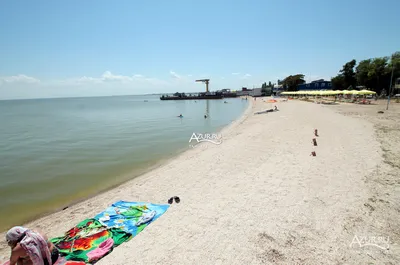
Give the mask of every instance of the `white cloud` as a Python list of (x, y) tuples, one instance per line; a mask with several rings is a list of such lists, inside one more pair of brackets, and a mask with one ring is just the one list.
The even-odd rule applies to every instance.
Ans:
[(247, 79), (251, 77), (251, 75), (250, 74), (246, 74), (241, 77), (243, 79)]
[(131, 76), (120, 75), (114, 74), (110, 71), (105, 71), (101, 76), (97, 77), (91, 77), (85, 76), (77, 78), (72, 78), (61, 80), (55, 80), (51, 82), (54, 84), (60, 83), (58, 84), (74, 85), (86, 85), (91, 83), (96, 84), (103, 84), (112, 83), (127, 84), (132, 85), (145, 83), (155, 85), (168, 85), (167, 81), (154, 78), (150, 78), (140, 74), (135, 74)]
[(114, 81), (127, 82), (132, 81), (133, 77), (129, 76), (117, 75), (113, 74), (109, 71), (105, 71), (101, 77), (102, 81)]
[(177, 79), (181, 79), (182, 77), (175, 72), (174, 71), (170, 71), (170, 74), (172, 78)]
[[(79, 96), (96, 96), (119, 95), (128, 95), (152, 93), (161, 93), (181, 91), (200, 91), (204, 86), (194, 81), (198, 79), (210, 78), (209, 74), (182, 74), (171, 70), (166, 78), (161, 79), (149, 77), (138, 73), (130, 75), (125, 75), (106, 71), (99, 75), (91, 76), (85, 75), (78, 77), (72, 77), (60, 79), (52, 79), (40, 80), (34, 77), (30, 77), (22, 74), (13, 76), (0, 77), (0, 99), (64, 97)], [(211, 82), (210, 89), (213, 91), (225, 87), (236, 87), (251, 85), (251, 78), (244, 79), (242, 74), (236, 77), (229, 75), (224, 77), (211, 77)], [(237, 79), (243, 80), (239, 84)], [(251, 77), (248, 73), (245, 77)]]
[(6, 76), (0, 77), (0, 85), (6, 83), (39, 83), (40, 81), (40, 80), (33, 77), (28, 76), (23, 74), (18, 74), (20, 75), (12, 76)]
[(239, 75), (241, 73), (232, 73), (232, 75)]

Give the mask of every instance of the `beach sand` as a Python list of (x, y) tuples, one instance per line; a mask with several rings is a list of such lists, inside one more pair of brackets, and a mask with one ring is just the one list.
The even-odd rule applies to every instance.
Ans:
[[(114, 249), (112, 253), (99, 261), (98, 265), (141, 264), (374, 264), (399, 264), (400, 257), (399, 162), (398, 156), (399, 144), (399, 104), (383, 114), (376, 114), (384, 105), (370, 106), (347, 105), (329, 106), (292, 100), (275, 104), (263, 102), (259, 97), (249, 108), (244, 116), (222, 131), (223, 143), (218, 145), (204, 143), (180, 155), (162, 166), (116, 188), (56, 213), (27, 224), (31, 228), (38, 228), (47, 232), (50, 237), (58, 236), (79, 222), (100, 212), (117, 200), (166, 203), (169, 197), (177, 195), (181, 198), (181, 204), (173, 204), (165, 214), (130, 241)], [(389, 249), (384, 250), (376, 246), (363, 246), (362, 237), (390, 237)], [(271, 108), (276, 104), (281, 111), (266, 114), (252, 115), (257, 111)], [(317, 147), (312, 146), (313, 130), (318, 128)], [(0, 256), (8, 255), (8, 248), (2, 240)], [(353, 240), (356, 235), (362, 246)], [(316, 151), (316, 157), (310, 156), (311, 151)], [(385, 242), (378, 244), (385, 247)]]

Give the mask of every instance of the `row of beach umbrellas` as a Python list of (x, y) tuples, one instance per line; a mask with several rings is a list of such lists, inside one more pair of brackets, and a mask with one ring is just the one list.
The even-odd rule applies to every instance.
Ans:
[(323, 96), (336, 95), (369, 95), (376, 94), (376, 92), (368, 90), (363, 90), (357, 91), (359, 90), (323, 90), (319, 91), (302, 91), (284, 92), (280, 93), (283, 95), (319, 95)]

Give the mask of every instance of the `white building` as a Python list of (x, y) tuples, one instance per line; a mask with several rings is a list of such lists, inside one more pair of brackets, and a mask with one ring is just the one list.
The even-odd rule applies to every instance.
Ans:
[(249, 95), (254, 97), (258, 97), (262, 95), (262, 88), (254, 88), (250, 91)]

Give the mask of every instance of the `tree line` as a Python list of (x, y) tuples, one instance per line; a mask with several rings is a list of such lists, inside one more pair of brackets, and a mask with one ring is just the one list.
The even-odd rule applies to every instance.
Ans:
[[(336, 76), (331, 78), (332, 85), (332, 89), (337, 90), (350, 90), (355, 89), (359, 90), (365, 88), (376, 92), (379, 94), (385, 93), (385, 94), (389, 93), (390, 83), (393, 69), (392, 89), (393, 89), (396, 78), (400, 78), (400, 52), (394, 52), (391, 56), (372, 58), (360, 61), (357, 65), (356, 59), (354, 59), (344, 64), (342, 68)], [(288, 76), (282, 80), (278, 80), (278, 85), (282, 85), (285, 91), (297, 91), (297, 86), (306, 83), (304, 74), (296, 74)], [(273, 88), (274, 85), (270, 81), (268, 86), (265, 82), (262, 85), (262, 91), (266, 92)]]
[(270, 80), (268, 84), (268, 86), (266, 82), (263, 83), (261, 87), (261, 91), (263, 96), (268, 96), (272, 95), (272, 91), (274, 86)]
[(389, 93), (389, 89), (393, 70), (392, 88), (397, 77), (400, 77), (400, 52), (396, 52), (389, 56), (372, 58), (360, 61), (357, 66), (356, 59), (354, 59), (344, 64), (338, 75), (331, 79), (333, 89), (337, 90), (348, 89), (357, 89), (357, 87), (364, 87), (380, 94), (384, 91), (386, 94)]

